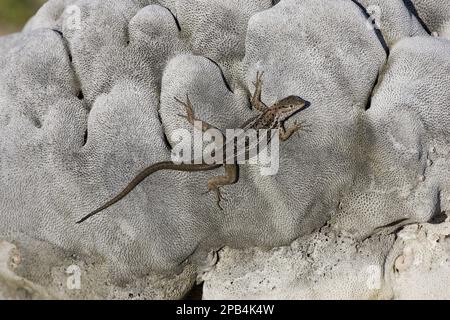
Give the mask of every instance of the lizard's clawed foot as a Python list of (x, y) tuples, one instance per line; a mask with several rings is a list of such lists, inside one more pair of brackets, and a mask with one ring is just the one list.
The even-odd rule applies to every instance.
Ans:
[(264, 71), (261, 72), (257, 71), (256, 78), (256, 82), (253, 82), (253, 85), (257, 88), (261, 87), (262, 85), (262, 79), (264, 72)]
[(309, 129), (311, 126), (310, 124), (306, 124), (305, 120), (300, 122), (294, 121), (293, 129), (293, 133), (296, 133), (298, 138), (300, 138), (300, 131), (311, 132), (311, 130)]
[(196, 120), (191, 101), (190, 100), (188, 94), (186, 94), (186, 102), (184, 102), (176, 97), (173, 98), (179, 103), (184, 106), (186, 111), (186, 115), (181, 115), (179, 114), (178, 116), (188, 119), (189, 122), (192, 123)]
[(220, 203), (223, 199), (225, 201), (227, 200), (222, 194), (219, 187), (212, 187), (207, 191), (202, 194), (207, 194), (213, 191), (216, 193), (217, 199), (217, 206), (221, 209), (219, 210), (224, 210)]
[(311, 132), (310, 128), (309, 130), (310, 125), (306, 124), (305, 125), (305, 121), (300, 122), (294, 121), (293, 125), (286, 129), (285, 130), (283, 125), (280, 131), (280, 138), (283, 142), (284, 141), (288, 140), (295, 132), (299, 135), (299, 131), (302, 131)]
[(296, 119), (294, 122), (293, 128), (293, 132), (295, 132), (299, 133), (299, 131), (311, 132), (311, 128), (310, 130), (311, 125), (306, 123), (306, 121), (302, 121), (298, 122)]

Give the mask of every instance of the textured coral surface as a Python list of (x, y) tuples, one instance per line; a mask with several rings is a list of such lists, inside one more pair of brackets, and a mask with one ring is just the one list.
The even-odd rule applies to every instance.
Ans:
[[(450, 206), (450, 147), (450, 8), (447, 0), (284, 0), (280, 1), (256, 0), (49, 0), (27, 24), (23, 32), (0, 38), (0, 238), (16, 245), (27, 257), (16, 272), (39, 284), (64, 293), (64, 269), (73, 263), (79, 265), (87, 278), (82, 297), (123, 297), (140, 292), (144, 298), (180, 298), (187, 292), (195, 277), (188, 262), (207, 266), (215, 261), (209, 253), (224, 246), (238, 248), (287, 246), (296, 239), (311, 236), (312, 245), (322, 249), (322, 240), (313, 237), (325, 223), (334, 235), (344, 233), (351, 243), (364, 242), (376, 265), (382, 266), (392, 245), (391, 233), (406, 224), (428, 222)], [(249, 100), (257, 70), (265, 71), (262, 100), (268, 104), (289, 95), (299, 95), (312, 104), (297, 117), (310, 125), (311, 132), (303, 132), (280, 145), (280, 171), (274, 176), (262, 176), (258, 165), (241, 166), (239, 183), (224, 188), (227, 199), (222, 212), (216, 207), (214, 197), (205, 193), (207, 179), (222, 172), (191, 173), (159, 172), (151, 176), (122, 201), (79, 226), (76, 221), (114, 196), (142, 169), (156, 162), (170, 160), (174, 129), (190, 126), (178, 115), (182, 110), (172, 97), (183, 97), (189, 93), (198, 117), (222, 129), (235, 128), (253, 115)], [(362, 265), (348, 253), (344, 264), (336, 263), (344, 273)], [(316, 265), (305, 264), (305, 270), (325, 268), (334, 258), (328, 258)], [(316, 281), (304, 282), (301, 290), (315, 290)], [(342, 289), (342, 297), (358, 297), (357, 293)], [(381, 238), (379, 245), (365, 239), (374, 235)], [(372, 293), (358, 295), (365, 297), (391, 297)], [(168, 278), (156, 278), (163, 272)], [(380, 29), (372, 28), (378, 20)]]

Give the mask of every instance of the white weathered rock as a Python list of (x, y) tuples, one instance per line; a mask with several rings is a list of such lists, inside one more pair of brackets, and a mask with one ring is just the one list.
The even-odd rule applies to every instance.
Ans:
[[(73, 253), (82, 268), (91, 259), (97, 262), (86, 271), (91, 282), (86, 288), (96, 287), (96, 278), (112, 285), (132, 286), (149, 297), (182, 298), (196, 277), (186, 262), (192, 261), (209, 266), (208, 253), (224, 246), (239, 248), (283, 246), (311, 233), (329, 221), (331, 229), (345, 233), (357, 242), (381, 230), (396, 228), (405, 223), (425, 222), (450, 205), (448, 145), (450, 123), (450, 42), (442, 37), (429, 37), (420, 19), (441, 31), (450, 15), (432, 12), (437, 1), (416, 1), (417, 17), (400, 0), (375, 2), (388, 13), (380, 35), (368, 26), (366, 13), (352, 0), (282, 0), (274, 6), (271, 1), (115, 0), (51, 0), (30, 20), (23, 32), (0, 39), (0, 238), (29, 247), (24, 254), (32, 254), (36, 238), (46, 244), (40, 262), (58, 248), (55, 259), (64, 271)], [(273, 176), (261, 176), (259, 166), (241, 166), (239, 183), (223, 188), (227, 196), (224, 213), (217, 208), (212, 195), (203, 195), (208, 177), (221, 174), (220, 170), (204, 173), (159, 172), (150, 177), (118, 204), (79, 226), (74, 222), (115, 195), (144, 167), (170, 158), (174, 129), (190, 126), (180, 117), (181, 107), (172, 98), (190, 95), (198, 117), (224, 129), (237, 127), (255, 113), (249, 109), (249, 96), (257, 69), (265, 71), (263, 100), (268, 104), (294, 93), (311, 102), (311, 106), (297, 117), (311, 125), (311, 133), (303, 132), (281, 145), (279, 173)], [(44, 269), (32, 281), (53, 288), (64, 279), (56, 275), (47, 284)], [(156, 274), (172, 275), (185, 269), (179, 276), (146, 287), (146, 277), (159, 279)], [(380, 246), (368, 262), (381, 260), (389, 241)], [(365, 266), (364, 258), (359, 264), (338, 266), (347, 272)], [(93, 296), (111, 297), (108, 287), (100, 287)], [(376, 293), (364, 289), (358, 296), (369, 297)], [(31, 265), (24, 269), (23, 278), (33, 273)], [(392, 49), (388, 58), (385, 43)]]
[(411, 225), (404, 228), (395, 239), (394, 235), (375, 235), (363, 241), (355, 241), (345, 236), (330, 232), (329, 228), (324, 228), (313, 234), (294, 241), (291, 246), (267, 250), (258, 249), (238, 250), (226, 248), (219, 252), (219, 262), (214, 269), (204, 275), (204, 299), (431, 299), (450, 299), (450, 289), (448, 284), (450, 280), (450, 219), (446, 222), (438, 225), (429, 224)]
[(0, 300), (7, 299), (51, 299), (55, 297), (48, 293), (46, 289), (16, 274), (15, 269), (21, 264), (21, 257), (19, 252), (13, 244), (0, 240)]
[(289, 247), (283, 247), (270, 250), (257, 249), (237, 250), (226, 248), (219, 252), (219, 261), (215, 268), (203, 276), (204, 284), (204, 299), (386, 299), (391, 297), (391, 293), (385, 283), (383, 277), (385, 260), (394, 241), (394, 236), (378, 236), (359, 242), (340, 234), (334, 232), (325, 227), (319, 231), (294, 241)]
[(53, 246), (48, 243), (22, 237), (22, 241), (18, 242), (17, 246), (8, 242), (0, 240), (0, 299), (154, 299), (179, 299), (185, 296), (194, 284), (196, 277), (195, 269), (191, 266), (186, 267), (183, 272), (177, 275), (156, 275), (150, 273), (142, 277), (122, 280), (111, 277), (114, 272), (110, 262), (105, 262), (103, 258), (85, 256), (74, 254)]
[(446, 222), (438, 225), (431, 225), (429, 224), (408, 226), (398, 234), (398, 238), (389, 257), (388, 264), (392, 268), (386, 268), (388, 278), (395, 298), (398, 299), (428, 299), (433, 300), (450, 299), (450, 290), (449, 286), (450, 280), (450, 219)]

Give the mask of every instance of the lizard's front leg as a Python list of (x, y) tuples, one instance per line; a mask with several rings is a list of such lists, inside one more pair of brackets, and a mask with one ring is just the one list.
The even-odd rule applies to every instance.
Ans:
[(255, 87), (255, 90), (251, 100), (252, 107), (261, 112), (265, 111), (268, 107), (261, 101), (262, 85), (262, 77), (264, 73), (264, 72), (259, 73), (261, 72), (258, 71), (256, 77), (256, 82), (253, 83)]
[(208, 184), (208, 191), (212, 191), (216, 192), (217, 198), (217, 204), (220, 209), (223, 210), (220, 204), (220, 202), (223, 198), (220, 191), (220, 187), (233, 184), (237, 182), (238, 178), (238, 165), (234, 164), (225, 164), (224, 167), (225, 171), (225, 175), (216, 177), (209, 179)]
[(309, 126), (304, 124), (306, 123), (302, 122), (298, 123), (297, 121), (294, 121), (294, 125), (290, 127), (287, 129), (286, 130), (283, 124), (279, 129), (279, 134), (280, 140), (284, 142), (285, 141), (289, 139), (294, 133), (300, 131), (298, 130), (308, 131), (307, 126)]

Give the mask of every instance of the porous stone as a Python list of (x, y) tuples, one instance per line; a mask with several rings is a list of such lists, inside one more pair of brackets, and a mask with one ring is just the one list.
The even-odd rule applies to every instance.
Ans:
[[(325, 224), (336, 234), (345, 234), (353, 243), (346, 250), (379, 232), (389, 234), (405, 224), (427, 222), (450, 205), (448, 166), (450, 41), (446, 40), (447, 6), (433, 1), (412, 1), (418, 12), (413, 14), (406, 1), (375, 1), (386, 15), (381, 33), (371, 27), (366, 10), (370, 3), (345, 0), (220, 1), (164, 0), (49, 0), (20, 32), (0, 39), (0, 239), (20, 245), (25, 255), (33, 255), (34, 249), (44, 245), (42, 257), (50, 256), (60, 267), (48, 280), (49, 263), (34, 276), (31, 264), (19, 276), (53, 289), (63, 282), (62, 273), (73, 254), (77, 256), (76, 262), (91, 280), (81, 297), (124, 297), (126, 290), (114, 295), (108, 288), (134, 288), (148, 298), (182, 298), (195, 280), (194, 264), (206, 271), (213, 261), (211, 252), (224, 246), (239, 248), (288, 246), (296, 239), (309, 236)], [(171, 160), (171, 151), (177, 142), (172, 136), (180, 128), (189, 128), (174, 97), (184, 99), (188, 93), (198, 116), (221, 129), (235, 128), (257, 113), (249, 107), (256, 71), (265, 71), (262, 98), (267, 105), (289, 95), (299, 95), (312, 105), (294, 118), (308, 122), (311, 132), (303, 132), (280, 145), (279, 169), (276, 175), (261, 176), (261, 165), (241, 165), (239, 183), (223, 188), (227, 199), (221, 212), (211, 194), (204, 194), (207, 179), (221, 171), (199, 173), (159, 172), (152, 175), (122, 201), (79, 226), (75, 222), (117, 194), (142, 169), (157, 162)], [(376, 265), (382, 260), (391, 241), (387, 237), (367, 261)], [(365, 289), (356, 295), (343, 289), (347, 296), (372, 297), (381, 293)], [(337, 266), (346, 270), (365, 267), (366, 259), (359, 263)], [(97, 287), (96, 277), (108, 285), (89, 295), (89, 288)], [(439, 32), (439, 38), (428, 35), (426, 25)], [(355, 257), (346, 251), (343, 260)]]

